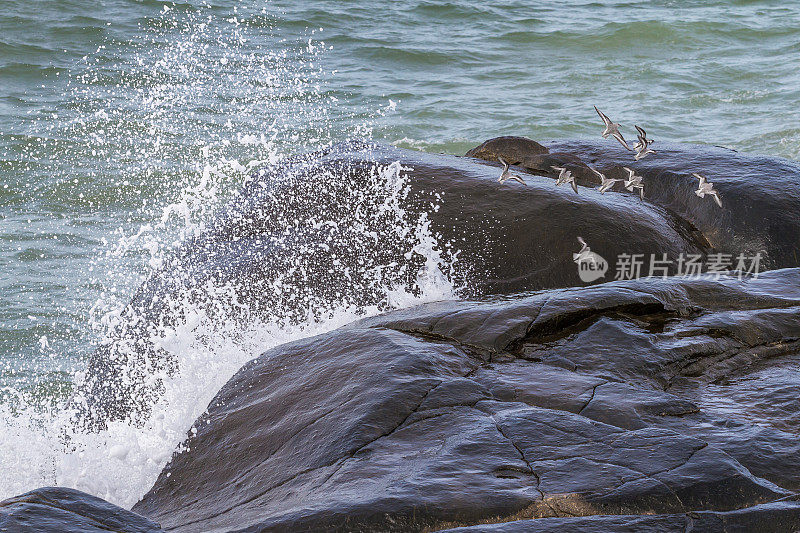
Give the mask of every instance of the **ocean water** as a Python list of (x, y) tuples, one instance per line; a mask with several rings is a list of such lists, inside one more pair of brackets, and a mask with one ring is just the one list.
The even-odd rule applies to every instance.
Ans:
[[(114, 424), (101, 434), (73, 433), (59, 406), (72, 392), (90, 353), (136, 288), (183, 238), (203, 229), (218, 206), (260, 165), (347, 138), (368, 137), (419, 150), (459, 154), (490, 137), (512, 134), (541, 139), (595, 136), (601, 131), (592, 104), (629, 128), (638, 123), (655, 139), (722, 145), (740, 150), (800, 159), (800, 4), (768, 1), (545, 1), (457, 2), (397, 1), (377, 3), (305, 2), (106, 0), (88, 5), (76, 0), (5, 0), (0, 15), (0, 461), (6, 474), (0, 478), (0, 498), (51, 483), (75, 486), (129, 507), (145, 492), (209, 399), (242, 362), (271, 346), (336, 327), (369, 310), (340, 309), (326, 320), (287, 327), (280, 316), (235, 331), (217, 330), (210, 340), (201, 315), (167, 334), (185, 371), (170, 381), (163, 399), (145, 426)], [(433, 236), (418, 221), (398, 219), (414, 238), (407, 244), (425, 257), (428, 269), (413, 292), (387, 286), (386, 299), (394, 307), (456, 296)], [(248, 339), (231, 346), (230, 336)]]

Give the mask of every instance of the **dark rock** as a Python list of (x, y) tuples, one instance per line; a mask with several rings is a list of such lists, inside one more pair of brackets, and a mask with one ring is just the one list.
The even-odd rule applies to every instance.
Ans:
[(60, 487), (44, 487), (0, 502), (0, 531), (24, 532), (83, 533), (116, 531), (132, 533), (153, 533), (162, 531), (159, 525), (139, 515), (77, 490)]
[(510, 136), (506, 136), (491, 139), (474, 148), (467, 152), (466, 156), (484, 159), (496, 160), (496, 154), (501, 154), (510, 165), (519, 165), (524, 160), (529, 157), (542, 154), (548, 154), (549, 150), (538, 142), (524, 137)]
[(795, 501), (781, 501), (739, 510), (724, 512), (694, 512), (683, 514), (643, 516), (631, 515), (602, 515), (582, 517), (548, 518), (471, 526), (442, 530), (442, 533), (587, 533), (604, 533), (613, 531), (619, 533), (681, 533), (692, 532), (715, 533), (747, 533), (763, 531), (773, 533), (792, 533), (800, 530), (800, 505)]
[(363, 320), (334, 332), (272, 349), (244, 366), (218, 394), (185, 443), (134, 510), (176, 531), (433, 530), (465, 526), (474, 531), (684, 531), (795, 531), (800, 520), (796, 493), (800, 488), (800, 455), (796, 444), (798, 383), (786, 377), (800, 368), (800, 269), (785, 269), (741, 281), (736, 277), (626, 281), (487, 301), (439, 302)]
[[(652, 146), (658, 153), (637, 161), (614, 140), (554, 140), (545, 144), (551, 155), (566, 154), (575, 159), (568, 167), (585, 182), (598, 183), (599, 179), (582, 166), (591, 165), (612, 178), (622, 178), (627, 176), (622, 166), (630, 167), (644, 178), (646, 201), (659, 206), (697, 229), (715, 251), (734, 254), (764, 253), (764, 268), (785, 268), (800, 265), (800, 166), (797, 162), (775, 157), (742, 154), (718, 147), (658, 142)], [(479, 148), (468, 152), (467, 156), (493, 161), (500, 157), (513, 159), (521, 166), (534, 173), (552, 173), (547, 164), (526, 164), (525, 160), (537, 161), (543, 157), (542, 145), (530, 146), (531, 140), (519, 137), (502, 137), (484, 142)], [(698, 198), (694, 193), (698, 182), (691, 174), (696, 172), (706, 176), (720, 192), (724, 208), (718, 208), (710, 198)], [(623, 194), (627, 194), (619, 184), (615, 189)]]
[[(385, 146), (349, 144), (314, 157), (312, 161), (286, 172), (294, 176), (288, 181), (267, 177), (270, 187), (250, 187), (243, 190), (240, 201), (230, 205), (203, 242), (205, 247), (218, 245), (209, 243), (262, 239), (285, 227), (286, 221), (308, 218), (310, 213), (323, 213), (338, 216), (352, 208), (352, 185), (366, 183), (375, 165), (388, 165), (399, 160), (408, 169), (410, 192), (405, 206), (410, 212), (426, 214), (441, 244), (451, 243), (460, 253), (455, 274), (468, 295), (509, 294), (522, 291), (581, 285), (572, 254), (580, 248), (575, 236), (582, 236), (592, 244), (592, 249), (613, 263), (621, 253), (667, 254), (671, 257), (710, 251), (703, 238), (698, 238), (691, 225), (653, 204), (643, 203), (633, 195), (603, 195), (588, 189), (577, 195), (569, 188), (553, 186), (553, 178), (543, 176), (526, 176), (527, 187), (497, 183), (499, 169), (471, 159), (422, 153)], [(248, 271), (248, 281), (258, 283), (274, 277), (274, 259), (258, 272)], [(236, 255), (225, 252), (222, 271), (238, 271)], [(335, 243), (329, 254), (342, 258), (354, 253), (342, 243)], [(344, 281), (311, 278), (308, 286), (328, 287), (327, 281), (336, 281), (350, 288)], [(558, 163), (577, 158), (568, 154), (540, 154), (536, 157), (556, 157)], [(308, 241), (321, 240), (327, 234), (304, 235)], [(331, 177), (331, 173), (347, 177), (340, 183)], [(315, 191), (327, 187), (329, 192), (321, 198)], [(325, 255), (316, 250), (315, 260), (326, 261)], [(530, 148), (531, 140), (525, 140), (519, 150)], [(188, 245), (187, 250), (194, 255), (196, 242)], [(607, 281), (614, 276), (613, 267), (603, 280)], [(328, 265), (323, 263), (319, 270), (329, 271)], [(441, 204), (437, 210), (431, 210), (431, 204)], [(390, 258), (402, 260), (399, 254)]]
[[(641, 275), (649, 275), (655, 259), (668, 258), (666, 273), (676, 274), (679, 258), (724, 253), (735, 267), (737, 254), (763, 254), (762, 269), (797, 266), (800, 253), (800, 166), (787, 160), (743, 155), (726, 150), (664, 143), (657, 154), (636, 163), (613, 142), (564, 141), (543, 146), (527, 138), (501, 137), (484, 143), (469, 154), (491, 161), (501, 155), (533, 173), (525, 175), (527, 186), (498, 182), (499, 165), (472, 158), (436, 155), (359, 142), (346, 143), (318, 153), (294, 158), (254, 175), (203, 234), (189, 239), (166, 265), (143, 284), (122, 316), (119, 327), (91, 358), (86, 382), (75, 399), (89, 426), (100, 427), (110, 418), (144, 419), (162, 391), (158, 377), (179, 371), (175, 361), (151, 342), (159, 327), (181, 318), (171, 304), (185, 298), (211, 315), (228, 313), (246, 319), (256, 316), (280, 317), (287, 322), (303, 322), (311, 309), (319, 316), (342, 305), (387, 307), (384, 285), (413, 287), (425, 259), (412, 251), (414, 243), (375, 199), (385, 192), (385, 183), (375, 188), (375, 168), (401, 162), (409, 176), (407, 193), (399, 201), (408, 221), (427, 220), (446, 259), (459, 252), (451, 277), (466, 298), (582, 285), (572, 254), (579, 250), (578, 235), (609, 263), (607, 272), (593, 283), (614, 279), (618, 259), (625, 254), (639, 254), (643, 260)], [(588, 170), (588, 163), (620, 178), (627, 163), (645, 175), (647, 195), (643, 203), (636, 194), (617, 191), (601, 194), (593, 188), (597, 178)], [(724, 209), (694, 195), (690, 171), (703, 171), (718, 185), (724, 200)], [(565, 164), (579, 176), (580, 195), (565, 187), (554, 187), (552, 165)], [(209, 296), (207, 286), (230, 287), (237, 304), (223, 305), (217, 295)], [(552, 353), (549, 361), (569, 366), (570, 354)], [(374, 282), (375, 269), (387, 270), (393, 264), (383, 284)]]

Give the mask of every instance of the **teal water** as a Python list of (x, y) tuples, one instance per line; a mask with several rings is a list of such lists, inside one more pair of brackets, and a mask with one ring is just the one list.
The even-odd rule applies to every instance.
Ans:
[(740, 150), (799, 158), (800, 146), (800, 5), (778, 2), (539, 2), (535, 8), (524, 2), (391, 2), (361, 7), (333, 2), (183, 2), (107, 0), (88, 10), (82, 1), (8, 1), (0, 14), (0, 356), (0, 381), (39, 381), (33, 377), (73, 368), (90, 348), (90, 310), (104, 292), (117, 291), (122, 300), (147, 268), (142, 255), (128, 252), (108, 258), (109, 245), (159, 216), (158, 210), (180, 195), (201, 157), (198, 147), (213, 145), (222, 158), (257, 160), (260, 149), (246, 138), (273, 133), (286, 153), (362, 132), (360, 126), (368, 123), (374, 136), (405, 147), (459, 154), (489, 137), (513, 133), (539, 139), (596, 135), (598, 129), (593, 103), (624, 124), (644, 124), (655, 138), (725, 145)]
[(200, 224), (258, 162), (354, 136), (369, 136), (409, 148), (458, 154), (490, 137), (512, 134), (542, 139), (599, 135), (600, 128), (592, 104), (629, 127), (640, 123), (655, 139), (712, 144), (797, 159), (800, 153), (800, 4), (770, 1), (546, 1), (457, 2), (397, 1), (356, 5), (335, 1), (301, 2), (106, 0), (89, 4), (75, 0), (6, 0), (0, 13), (0, 402), (53, 402), (69, 394), (73, 378), (118, 307), (171, 247)]
[(73, 368), (90, 347), (89, 311), (104, 291), (118, 291), (123, 299), (146, 267), (140, 253), (104, 258), (119, 232), (132, 233), (182, 192), (200, 155), (198, 147), (214, 145), (222, 157), (245, 160), (259, 157), (258, 146), (241, 139), (278, 131), (277, 140), (289, 152), (361, 132), (359, 126), (368, 123), (374, 136), (405, 147), (459, 154), (490, 136), (517, 134), (539, 139), (596, 135), (598, 128), (593, 103), (624, 124), (641, 123), (657, 138), (724, 145), (746, 151), (800, 158), (800, 5), (778, 2), (727, 1), (597, 2), (476, 2), (390, 2), (360, 6), (331, 2), (183, 2), (107, 0), (88, 10), (82, 1), (9, 1), (0, 14), (0, 361), (0, 380), (34, 382), (34, 376)]

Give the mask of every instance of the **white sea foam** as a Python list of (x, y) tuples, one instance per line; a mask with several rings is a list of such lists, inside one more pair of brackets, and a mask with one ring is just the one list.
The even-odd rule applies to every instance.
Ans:
[[(311, 313), (306, 321), (290, 323), (280, 315), (246, 321), (220, 319), (225, 310), (237, 305), (231, 287), (206, 285), (201, 303), (195, 298), (172, 302), (173, 317), (180, 317), (176, 324), (158, 327), (152, 341), (177, 362), (178, 373), (154, 372), (150, 378), (163, 380), (163, 392), (142, 424), (125, 421), (109, 421), (107, 429), (97, 432), (84, 432), (74, 427), (69, 411), (56, 409), (43, 411), (36, 407), (25, 408), (25, 401), (15, 403), (15, 413), (7, 406), (0, 407), (0, 462), (5, 470), (0, 485), (0, 499), (44, 485), (56, 485), (74, 487), (127, 507), (133, 505), (147, 490), (212, 398), (243, 363), (272, 347), (294, 340), (329, 331), (361, 317), (378, 313), (387, 308), (408, 307), (425, 301), (450, 299), (456, 296), (448, 275), (450, 267), (424, 213), (415, 220), (408, 219), (398, 199), (404, 187), (402, 169), (398, 163), (375, 173), (384, 178), (385, 190), (395, 190), (378, 207), (383, 217), (389, 210), (391, 224), (404, 223), (387, 229), (405, 236), (409, 264), (414, 255), (422, 260), (410, 287), (397, 282), (396, 272), (404, 265), (365, 265), (371, 270), (370, 277), (385, 295), (381, 304), (364, 307), (331, 302), (313, 302), (328, 307), (323, 317)], [(115, 297), (97, 304), (106, 311), (98, 316), (96, 327), (111, 331), (120, 323), (123, 299)], [(158, 233), (148, 226), (130, 238), (121, 238), (115, 253), (139, 245), (150, 250)], [(193, 203), (183, 198), (171, 212), (189, 209)], [(295, 290), (276, 277), (281, 291)], [(382, 230), (365, 225), (359, 230), (366, 233)], [(209, 303), (224, 311), (209, 313)], [(181, 215), (179, 219), (191, 225), (190, 219)], [(187, 189), (187, 197), (196, 193)]]
[[(67, 412), (40, 412), (34, 409), (13, 413), (0, 406), (0, 433), (4, 441), (0, 447), (0, 459), (4, 472), (0, 487), (0, 499), (42, 486), (55, 485), (73, 487), (129, 508), (146, 492), (212, 398), (243, 363), (272, 347), (294, 340), (330, 331), (365, 315), (378, 313), (378, 308), (364, 310), (340, 309), (325, 319), (289, 327), (258, 321), (243, 328), (237, 324), (221, 324), (202, 313), (187, 309), (185, 323), (164, 331), (159, 344), (178, 360), (179, 372), (165, 380), (162, 398), (152, 408), (152, 414), (143, 426), (120, 421), (109, 422), (107, 429), (97, 432), (76, 431)], [(420, 279), (428, 286), (421, 286), (419, 296), (397, 288), (389, 294), (395, 306), (407, 306), (424, 301), (452, 298), (453, 294), (442, 273), (426, 269)]]

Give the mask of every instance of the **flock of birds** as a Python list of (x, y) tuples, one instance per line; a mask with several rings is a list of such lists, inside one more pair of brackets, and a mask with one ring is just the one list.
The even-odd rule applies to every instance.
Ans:
[[(647, 138), (646, 131), (637, 125), (635, 125), (637, 132), (637, 141), (631, 148), (619, 130), (620, 124), (614, 122), (594, 105), (595, 110), (604, 123), (604, 129), (601, 134), (602, 138), (614, 137), (626, 150), (635, 152), (634, 159), (636, 161), (656, 152), (649, 147), (655, 140)], [(589, 166), (590, 170), (600, 178), (601, 183), (597, 190), (603, 194), (612, 188), (618, 182), (623, 182), (624, 187), (631, 192), (638, 191), (641, 199), (644, 200), (644, 188), (643, 177), (636, 175), (635, 171), (627, 166), (622, 168), (629, 174), (626, 179), (607, 178), (604, 174)], [(697, 196), (701, 198), (708, 196), (712, 197), (718, 206), (723, 207), (718, 191), (713, 188), (713, 183), (708, 182), (705, 177), (697, 173), (691, 175), (699, 180), (698, 189), (694, 191)], [(569, 184), (577, 194), (578, 188), (573, 173), (565, 167), (552, 166), (552, 169), (559, 172), (555, 185)], [(503, 158), (497, 158), (504, 167), (498, 180), (501, 184), (510, 179), (525, 185), (524, 180), (519, 176), (510, 172), (508, 163)]]

